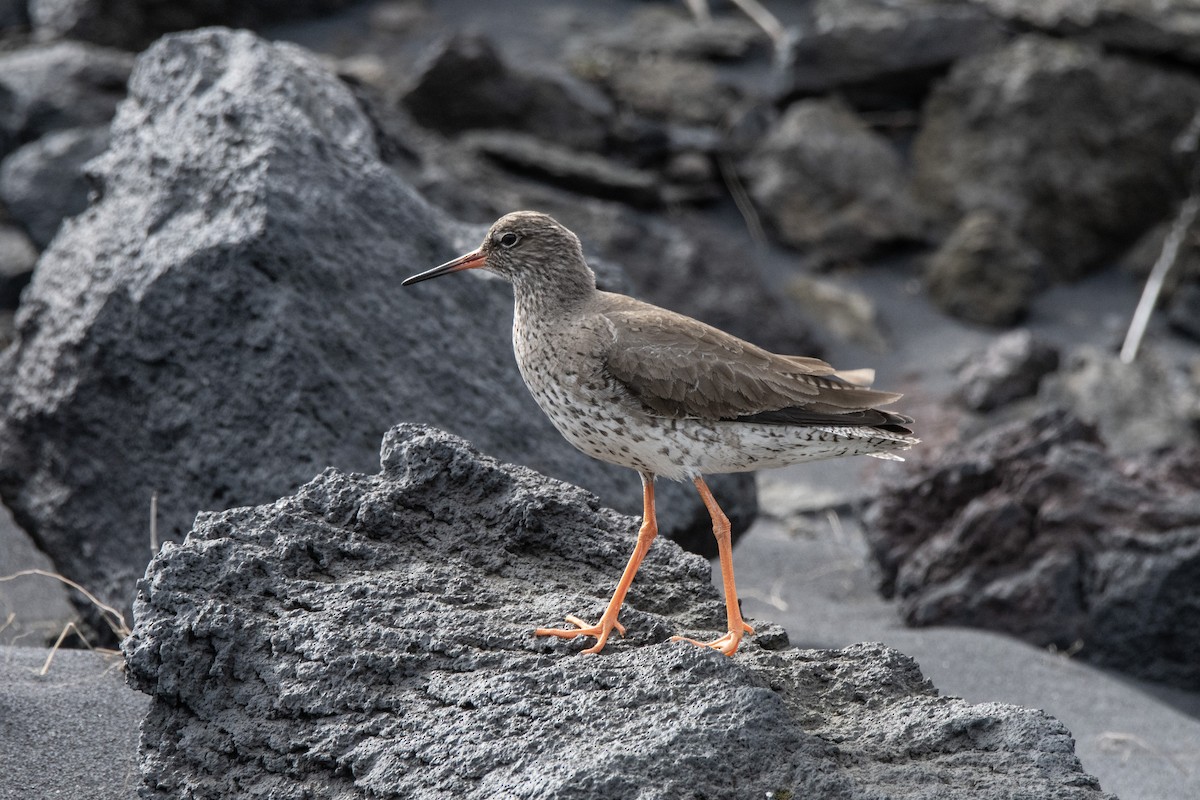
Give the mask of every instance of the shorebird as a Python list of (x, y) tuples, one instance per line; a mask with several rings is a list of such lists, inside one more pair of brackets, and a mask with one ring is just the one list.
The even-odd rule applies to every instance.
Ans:
[(574, 615), (564, 617), (572, 628), (538, 628), (535, 635), (597, 639), (584, 653), (600, 652), (614, 629), (625, 635), (618, 616), (627, 591), (657, 532), (654, 498), (655, 477), (693, 482), (709, 512), (717, 542), (727, 613), (727, 633), (709, 642), (673, 637), (732, 655), (752, 628), (741, 617), (733, 570), (729, 523), (702, 476), (785, 466), (810, 460), (864, 454), (892, 460), (919, 440), (910, 435), (911, 418), (875, 407), (896, 401), (901, 395), (868, 389), (873, 370), (838, 371), (817, 358), (778, 355), (696, 320), (623, 295), (598, 290), (576, 235), (545, 214), (521, 210), (495, 221), (478, 249), (402, 281), (405, 286), (463, 270), (484, 268), (512, 283), (514, 292), (513, 346), (520, 373), (538, 405), (568, 442), (589, 456), (638, 471), (643, 487), (643, 516), (634, 551), (599, 622), (591, 625)]

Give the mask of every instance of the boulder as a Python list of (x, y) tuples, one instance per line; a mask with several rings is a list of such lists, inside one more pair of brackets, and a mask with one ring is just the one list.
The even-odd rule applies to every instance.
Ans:
[[(270, 44), (249, 34), (210, 29), (165, 37), (140, 57), (105, 154), (92, 162), (97, 198), (87, 211), (66, 223), (42, 258), (22, 303), (17, 342), (0, 357), (0, 492), (16, 517), (65, 573), (108, 601), (126, 603), (150, 555), (149, 498), (157, 491), (160, 537), (179, 540), (198, 512), (263, 502), (291, 490), (326, 464), (349, 470), (369, 468), (381, 433), (399, 419), (439, 424), (505, 457), (583, 484), (616, 507), (635, 513), (642, 503), (635, 473), (587, 459), (564, 442), (536, 407), (521, 382), (510, 352), (511, 288), (476, 273), (405, 290), (399, 280), (477, 244), (479, 236), (445, 220), (379, 159), (372, 126), (347, 89), (310, 54), (296, 46)], [(692, 486), (663, 485), (663, 531), (712, 547), (710, 521)], [(742, 529), (754, 515), (752, 479), (743, 475), (713, 488)]]
[(56, 42), (48, 45), (34, 45), (0, 55), (0, 160), (16, 148), (49, 132), (74, 128), (107, 125), (113, 117), (117, 103), (124, 97), (126, 84), (134, 59), (132, 54), (78, 42)]
[(1092, 346), (1081, 346), (1067, 354), (1060, 369), (1046, 376), (1039, 386), (1039, 400), (1042, 404), (1068, 408), (1083, 421), (1096, 427), (1111, 450), (1121, 454), (1152, 453), (1158, 450), (1200, 442), (1200, 377), (1182, 364), (1175, 364), (1152, 346), (1143, 346), (1133, 363), (1123, 363), (1115, 352)]
[(968, 213), (928, 259), (925, 269), (925, 283), (931, 299), (948, 314), (967, 321), (998, 326), (1015, 324), (1025, 316), (1038, 288), (1045, 282), (1043, 260), (1037, 250), (1022, 241), (1006, 222), (991, 211), (982, 210)]
[(1186, 188), (1187, 167), (1172, 147), (1191, 122), (1200, 98), (1200, 81), (1195, 77), (1070, 41), (1027, 35), (1000, 49), (960, 61), (930, 95), (913, 148), (915, 177), (920, 195), (936, 209), (943, 224), (950, 227), (971, 210), (989, 210), (1001, 218), (1022, 239), (1043, 254), (1050, 278), (1067, 280), (1106, 263), (1153, 225), (1170, 215)]
[(959, 59), (994, 49), (1007, 39), (1002, 26), (984, 10), (964, 3), (917, 0), (897, 3), (886, 0), (816, 0), (807, 6), (808, 12), (789, 51), (787, 69), (790, 80), (787, 91), (792, 95), (814, 95), (836, 92), (857, 107), (876, 109), (917, 108), (933, 81)]
[(80, 213), (87, 207), (89, 188), (84, 169), (86, 163), (106, 150), (109, 142), (109, 130), (107, 125), (66, 129), (49, 133), (11, 153), (0, 167), (0, 199), (6, 206), (10, 216), (24, 227), (37, 247), (46, 248), (64, 219)]
[(26, 232), (19, 227), (8, 222), (0, 223), (0, 310), (11, 311), (17, 308), (21, 292), (28, 283), (38, 257), (38, 251)]
[(1059, 355), (1057, 348), (1037, 337), (1027, 329), (1019, 329), (996, 338), (981, 351), (970, 356), (960, 365), (957, 375), (958, 393), (965, 405), (974, 411), (989, 412), (1018, 400), (1036, 395), (1042, 378), (1058, 369)]
[(139, 585), (135, 632), (123, 644), (130, 684), (152, 696), (141, 739), (142, 797), (539, 798), (819, 797), (929, 798), (932, 785), (962, 797), (1106, 798), (1095, 779), (1081, 771), (1068, 730), (1040, 711), (940, 697), (912, 660), (879, 644), (828, 651), (789, 650), (782, 630), (765, 622), (734, 658), (667, 638), (678, 631), (707, 636), (721, 630), (725, 615), (705, 562), (662, 540), (651, 548), (621, 616), (628, 631), (597, 656), (578, 655), (585, 642), (533, 637), (534, 626), (559, 623), (563, 613), (598, 614), (632, 548), (636, 521), (601, 508), (594, 495), (481, 455), (461, 440), (430, 428), (402, 424), (385, 435), (379, 474), (350, 474), (329, 468), (289, 497), (268, 505), (201, 515), (184, 544), (164, 547)]
[(885, 595), (898, 597), (904, 621), (914, 626), (945, 625), (978, 627), (1012, 634), (1034, 644), (1077, 653), (1080, 658), (1150, 680), (1168, 682), (1194, 691), (1200, 688), (1200, 633), (1190, 621), (1200, 599), (1200, 449), (1194, 446), (1126, 459), (1112, 454), (1089, 426), (1064, 411), (1050, 411), (1000, 427), (958, 448), (944, 450), (936, 460), (920, 467), (911, 478), (888, 489), (867, 513), (867, 534)]
[(418, 123), (444, 134), (455, 135), (471, 130), (498, 128), (523, 131), (568, 146), (589, 150), (602, 149), (613, 110), (611, 103), (592, 87), (562, 75), (513, 68), (498, 54), (487, 39), (478, 35), (455, 35), (438, 44), (420, 63), (401, 102)]
[(881, 136), (871, 131), (853, 111), (836, 101), (809, 100), (793, 104), (744, 160), (742, 168), (748, 192), (762, 217), (781, 242), (795, 248), (816, 250), (827, 259), (859, 258), (884, 243), (918, 239), (922, 232), (922, 217), (914, 199), (898, 152)]
[(1193, 0), (970, 0), (976, 5), (1011, 23), (1022, 26), (1032, 26), (1054, 35), (1095, 42), (1114, 50), (1132, 52), (1164, 60), (1177, 60), (1193, 66), (1200, 65), (1200, 42), (1197, 38), (1196, 6)]

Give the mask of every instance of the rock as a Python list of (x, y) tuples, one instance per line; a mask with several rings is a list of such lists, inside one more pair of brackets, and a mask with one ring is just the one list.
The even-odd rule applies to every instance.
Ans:
[(789, 53), (790, 95), (810, 95), (836, 92), (857, 107), (877, 109), (917, 108), (932, 82), (957, 60), (994, 49), (1007, 39), (1004, 30), (991, 15), (968, 4), (921, 0), (896, 3), (885, 0), (816, 0)]
[(959, 394), (967, 407), (978, 412), (988, 412), (1009, 404), (1016, 400), (1036, 395), (1041, 379), (1058, 368), (1060, 354), (1054, 346), (1036, 337), (1027, 329), (1019, 329), (996, 338), (983, 351), (968, 358), (959, 368), (957, 376)]
[(463, 143), (505, 168), (568, 190), (605, 199), (618, 200), (633, 206), (644, 208), (660, 206), (669, 198), (653, 173), (625, 166), (599, 155), (570, 149), (536, 137), (504, 131), (468, 134)]
[(22, 224), (38, 247), (43, 248), (50, 242), (64, 218), (75, 216), (87, 207), (89, 188), (84, 171), (84, 165), (107, 148), (109, 140), (108, 125), (69, 129), (50, 133), (12, 153), (0, 166), (0, 200), (6, 205), (11, 217)]
[(17, 308), (22, 290), (28, 284), (38, 257), (38, 251), (23, 229), (11, 224), (4, 223), (0, 225), (0, 310), (12, 311)]
[(457, 35), (443, 42), (424, 59), (401, 102), (418, 123), (447, 135), (457, 135), (464, 131), (493, 128), (518, 130), (572, 147), (587, 150), (602, 149), (613, 108), (610, 102), (592, 88), (565, 75), (542, 73), (511, 68), (482, 36)]
[[(1181, 245), (1172, 264), (1164, 277), (1160, 295), (1160, 302), (1169, 303), (1182, 285), (1189, 283), (1200, 283), (1200, 248), (1196, 247), (1200, 239), (1200, 220), (1196, 220), (1186, 231)], [(1121, 258), (1121, 267), (1145, 282), (1162, 253), (1166, 239), (1176, 220), (1168, 220), (1151, 228)]]
[(1082, 346), (1070, 354), (1059, 371), (1044, 378), (1039, 391), (1040, 403), (1070, 408), (1082, 420), (1097, 427), (1109, 447), (1118, 454), (1148, 452), (1197, 442), (1200, 419), (1200, 377), (1170, 364), (1149, 347), (1143, 346), (1134, 362), (1126, 365), (1115, 354), (1090, 346)]
[[(212, 29), (164, 38), (140, 57), (105, 154), (91, 163), (98, 194), (87, 212), (67, 222), (43, 256), (22, 304), (18, 341), (0, 356), (0, 492), (16, 517), (66, 574), (109, 601), (126, 603), (149, 555), (147, 523), (151, 492), (158, 491), (161, 538), (181, 538), (198, 511), (258, 503), (289, 491), (325, 464), (360, 471), (374, 461), (374, 440), (398, 418), (439, 424), (505, 457), (581, 483), (618, 508), (640, 511), (640, 490), (635, 473), (591, 460), (568, 446), (544, 418), (521, 383), (510, 352), (511, 289), (502, 282), (469, 276), (412, 290), (399, 288), (400, 278), (478, 244), (477, 235), (445, 220), (379, 159), (371, 124), (346, 88), (305, 51), (290, 45), (271, 45), (248, 34)], [(692, 486), (663, 485), (663, 532), (712, 546), (710, 521)], [(753, 516), (753, 483), (747, 475), (713, 488), (742, 530)]]
[(809, 317), (819, 322), (820, 328), (828, 331), (841, 340), (863, 345), (878, 353), (886, 352), (888, 347), (874, 301), (866, 293), (834, 281), (807, 275), (797, 275), (790, 278), (787, 285), (788, 293), (806, 313)]
[(713, 126), (721, 124), (743, 98), (742, 91), (723, 79), (718, 71), (706, 62), (672, 57), (657, 57), (645, 59), (616, 58), (610, 66), (590, 65), (590, 75), (601, 82), (611, 95), (619, 108), (642, 115), (656, 121), (685, 126)]
[(999, 326), (1015, 324), (1024, 317), (1039, 285), (1043, 282), (1044, 264), (1038, 252), (1021, 240), (1007, 222), (989, 210), (968, 213), (928, 260), (925, 271), (925, 282), (931, 298), (946, 313), (968, 321)]
[(1151, 680), (1164, 681), (1193, 690), (1200, 688), (1200, 634), (1187, 621), (1200, 596), (1200, 448), (1182, 448), (1129, 460), (1110, 453), (1093, 430), (1066, 412), (1052, 411), (1002, 427), (958, 448), (948, 449), (905, 482), (888, 490), (868, 512), (867, 536), (874, 558), (881, 568), (883, 591), (900, 599), (901, 614), (909, 625), (966, 625), (1005, 632), (1037, 645), (1078, 652), (1080, 658)]
[(28, 647), (51, 646), (69, 623), (75, 622), (77, 618), (65, 585), (51, 577), (33, 574), (11, 577), (28, 570), (38, 570), (53, 574), (54, 568), (47, 556), (36, 548), (26, 533), (15, 524), (8, 510), (0, 506), (0, 646), (17, 645)]
[(185, 0), (181, 2), (162, 3), (158, 0), (28, 0), (29, 12), (35, 32), (43, 38), (71, 38), (132, 50), (141, 50), (165, 33), (213, 25), (254, 28), (268, 24), (303, 18), (348, 7), (353, 0), (301, 0), (297, 2), (274, 0), (267, 2), (239, 2), (235, 0)]
[(116, 105), (125, 96), (125, 87), (133, 62), (132, 54), (77, 42), (58, 42), (46, 45), (36, 45), (0, 55), (0, 160), (17, 147), (53, 131), (108, 124), (115, 112)]
[(1096, 780), (1081, 771), (1068, 730), (1042, 712), (940, 697), (912, 660), (877, 643), (829, 651), (780, 650), (787, 638), (768, 624), (733, 658), (667, 638), (680, 629), (706, 636), (724, 626), (724, 614), (705, 562), (666, 541), (652, 547), (623, 612), (628, 637), (612, 641), (600, 656), (578, 656), (584, 643), (533, 637), (536, 624), (557, 624), (567, 610), (589, 615), (602, 607), (632, 547), (634, 521), (600, 508), (595, 498), (578, 489), (480, 455), (454, 436), (404, 424), (385, 436), (378, 475), (353, 475), (330, 469), (277, 503), (200, 516), (184, 544), (164, 547), (139, 586), (136, 632), (123, 644), (130, 683), (153, 698), (141, 732), (142, 797), (332, 795), (344, 798), (541, 797), (574, 798), (780, 797), (927, 798), (932, 785), (971, 787), (971, 797), (1105, 798)]
[(970, 0), (975, 4), (985, 8), (1000, 17), (1022, 26), (1034, 26), (1056, 36), (1063, 36), (1099, 43), (1114, 50), (1133, 52), (1167, 60), (1178, 60), (1193, 65), (1200, 64), (1200, 44), (1196, 36), (1196, 6), (1192, 0)]
[(702, 23), (681, 8), (652, 6), (635, 10), (627, 16), (624, 24), (594, 32), (589, 32), (567, 43), (567, 58), (581, 64), (615, 55), (642, 60), (654, 57), (669, 57), (674, 59), (721, 62), (742, 60), (756, 56), (765, 59), (770, 52), (770, 41), (764, 31), (740, 13), (718, 15)]
[(860, 258), (883, 243), (920, 238), (922, 231), (921, 214), (914, 201), (898, 154), (884, 138), (871, 131), (852, 111), (836, 101), (812, 100), (793, 104), (741, 165), (749, 193), (762, 217), (783, 243), (796, 248), (818, 250), (826, 259)]
[(1172, 328), (1196, 341), (1200, 341), (1200, 284), (1190, 283), (1182, 287), (1177, 293), (1170, 305), (1168, 315), (1168, 321)]
[(1002, 49), (961, 61), (931, 93), (913, 149), (915, 176), (920, 195), (938, 209), (943, 222), (951, 225), (970, 210), (988, 210), (1001, 217), (1023, 239), (1043, 254), (1050, 278), (1071, 279), (1111, 259), (1146, 230), (1170, 214), (1183, 193), (1187, 171), (1173, 151), (1173, 143), (1187, 127), (1200, 100), (1200, 80), (1129, 58), (1103, 54), (1085, 45), (1028, 34)]

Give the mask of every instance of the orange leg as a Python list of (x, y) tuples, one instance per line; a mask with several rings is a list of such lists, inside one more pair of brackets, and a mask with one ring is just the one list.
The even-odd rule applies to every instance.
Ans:
[(719, 638), (709, 642), (704, 642), (684, 637), (672, 637), (672, 641), (685, 641), (701, 646), (713, 647), (727, 656), (735, 653), (744, 634), (754, 634), (753, 628), (745, 623), (741, 615), (736, 590), (732, 560), (731, 527), (728, 519), (720, 508), (702, 477), (696, 477), (694, 482), (712, 519), (714, 534), (717, 540), (719, 557), (727, 610), (727, 633)]
[(578, 627), (571, 629), (536, 629), (535, 635), (574, 638), (578, 636), (590, 636), (598, 638), (596, 644), (581, 652), (588, 653), (597, 653), (601, 651), (614, 627), (623, 637), (625, 629), (617, 620), (621, 606), (639, 567), (658, 532), (654, 504), (654, 476), (642, 473), (644, 513), (635, 548), (607, 607), (596, 625), (588, 625), (575, 615), (567, 615), (566, 621)]

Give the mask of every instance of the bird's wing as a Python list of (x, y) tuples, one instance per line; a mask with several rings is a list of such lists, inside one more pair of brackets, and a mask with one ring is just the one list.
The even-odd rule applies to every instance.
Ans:
[(901, 416), (873, 410), (873, 406), (894, 402), (901, 395), (871, 390), (855, 384), (868, 375), (855, 371), (842, 380), (832, 366), (816, 358), (777, 355), (696, 320), (640, 303), (636, 309), (611, 309), (604, 313), (614, 338), (605, 355), (605, 368), (649, 413), (666, 418), (694, 418), (712, 420), (753, 419), (763, 423), (880, 425), (905, 421)]

